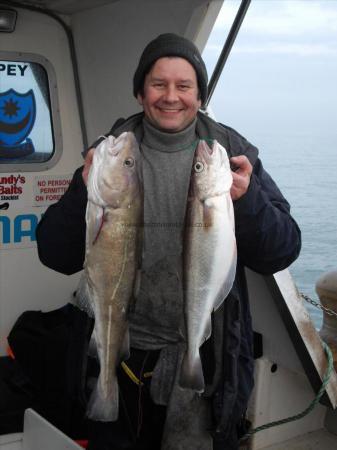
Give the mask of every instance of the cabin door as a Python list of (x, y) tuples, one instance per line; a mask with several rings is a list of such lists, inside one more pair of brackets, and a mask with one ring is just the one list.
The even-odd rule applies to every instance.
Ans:
[(6, 338), (14, 322), (24, 310), (51, 310), (68, 302), (77, 285), (78, 275), (66, 277), (44, 267), (38, 259), (35, 237), (35, 228), (46, 208), (57, 201), (67, 188), (73, 172), (82, 162), (81, 154), (83, 143), (75, 86), (73, 66), (66, 32), (61, 24), (53, 18), (44, 14), (24, 9), (17, 9), (16, 25), (14, 32), (0, 33), (0, 355), (6, 351)]

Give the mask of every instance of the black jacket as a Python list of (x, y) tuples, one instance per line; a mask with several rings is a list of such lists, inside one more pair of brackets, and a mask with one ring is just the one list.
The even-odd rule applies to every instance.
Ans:
[[(253, 165), (253, 172), (247, 193), (234, 203), (235, 222), (238, 256), (236, 279), (230, 295), (213, 316), (213, 330), (211, 338), (200, 349), (207, 388), (205, 392), (211, 399), (213, 407), (214, 431), (214, 449), (237, 449), (237, 438), (236, 427), (245, 412), (253, 384), (253, 336), (244, 266), (259, 273), (269, 275), (288, 267), (298, 256), (301, 246), (301, 236), (299, 228), (290, 214), (290, 207), (273, 180), (264, 169), (258, 157), (258, 150), (233, 129), (215, 122), (199, 112), (196, 130), (198, 137), (217, 139), (226, 149), (230, 157), (245, 154)], [(37, 241), (40, 260), (48, 267), (65, 274), (72, 274), (82, 269), (85, 255), (85, 213), (87, 198), (86, 190), (81, 174), (82, 168), (78, 168), (75, 173), (69, 188), (59, 202), (50, 206), (37, 227)], [(124, 131), (133, 131), (140, 143), (142, 136), (142, 114), (138, 114), (124, 121), (119, 121), (109, 133), (117, 136)]]

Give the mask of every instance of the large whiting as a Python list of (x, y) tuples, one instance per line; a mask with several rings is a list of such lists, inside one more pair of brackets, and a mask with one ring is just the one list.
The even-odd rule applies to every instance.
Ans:
[(182, 364), (180, 379), (180, 385), (184, 388), (192, 389), (198, 392), (204, 392), (204, 379), (199, 351), (201, 344), (211, 336), (211, 313), (221, 306), (232, 287), (235, 278), (237, 254), (234, 224), (234, 214), (230, 191), (232, 183), (232, 176), (229, 161), (226, 150), (218, 142), (214, 141), (211, 149), (205, 140), (201, 140), (196, 150), (192, 170), (186, 216), (184, 251), (184, 273), (185, 315), (187, 342), (187, 347)]
[(86, 251), (83, 276), (81, 282), (80, 293), (89, 300), (95, 320), (94, 333), (100, 367), (100, 372), (97, 382), (88, 403), (87, 414), (89, 418), (99, 421), (115, 421), (118, 417), (118, 384), (116, 374), (116, 368), (120, 361), (127, 359), (129, 354), (128, 325), (127, 317), (129, 305), (133, 298), (133, 291), (137, 274), (141, 233), (141, 226), (143, 211), (143, 197), (141, 183), (139, 177), (140, 151), (133, 133), (127, 132), (116, 138), (109, 136), (96, 148), (88, 179), (88, 199), (86, 215)]

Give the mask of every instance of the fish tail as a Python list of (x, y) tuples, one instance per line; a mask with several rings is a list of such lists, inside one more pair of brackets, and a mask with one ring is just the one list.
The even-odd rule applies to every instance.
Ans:
[(118, 398), (118, 384), (117, 377), (113, 377), (111, 381), (111, 385), (108, 390), (103, 388), (99, 377), (96, 385), (90, 397), (87, 409), (87, 414), (88, 418), (95, 421), (110, 422), (116, 421), (118, 418), (119, 403)]
[(179, 384), (182, 388), (191, 389), (201, 394), (204, 390), (204, 379), (201, 361), (200, 356), (198, 351), (197, 354), (193, 356), (193, 355), (186, 353), (183, 359), (181, 367), (180, 380)]

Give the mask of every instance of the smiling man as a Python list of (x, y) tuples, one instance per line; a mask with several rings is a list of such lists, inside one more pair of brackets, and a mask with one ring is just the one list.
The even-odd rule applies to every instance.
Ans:
[[(270, 274), (285, 268), (297, 258), (301, 245), (300, 230), (290, 214), (290, 207), (258, 158), (258, 150), (233, 129), (218, 123), (199, 111), (207, 97), (207, 72), (199, 51), (192, 42), (174, 34), (162, 34), (149, 43), (141, 56), (133, 81), (133, 92), (144, 112), (116, 122), (108, 134), (118, 136), (125, 131), (134, 131), (142, 153), (142, 176), (144, 188), (144, 234), (140, 285), (133, 308), (129, 315), (131, 356), (118, 373), (121, 406), (118, 421), (111, 423), (91, 423), (90, 450), (132, 449), (155, 450), (238, 450), (240, 436), (246, 431), (245, 411), (253, 385), (253, 338), (244, 266), (263, 274)], [(195, 148), (200, 139), (217, 140), (226, 150), (234, 168), (231, 192), (234, 208), (238, 259), (235, 282), (229, 295), (212, 317), (213, 334), (201, 347), (201, 358), (206, 387), (203, 396), (179, 386), (180, 360), (185, 347), (183, 278), (184, 220)], [(82, 270), (85, 250), (85, 214), (87, 198), (86, 185), (88, 173), (98, 140), (86, 154), (84, 167), (76, 171), (69, 189), (58, 203), (49, 207), (36, 230), (40, 260), (49, 267), (67, 275)]]
[(146, 117), (153, 125), (160, 130), (173, 133), (184, 130), (195, 118), (201, 104), (196, 73), (192, 65), (185, 59), (178, 57), (162, 57), (156, 61), (147, 75), (146, 75), (142, 92), (137, 94), (137, 99), (142, 106)]

